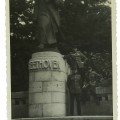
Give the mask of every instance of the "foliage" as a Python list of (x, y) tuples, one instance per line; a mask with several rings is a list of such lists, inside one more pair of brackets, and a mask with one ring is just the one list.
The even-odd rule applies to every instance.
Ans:
[[(84, 66), (83, 71), (84, 69), (85, 80), (83, 81), (89, 82), (90, 78), (87, 76), (89, 76), (88, 73), (93, 73), (92, 72), (96, 74), (94, 78), (92, 78), (92, 81), (97, 81), (95, 86), (97, 87), (98, 86), (111, 86), (112, 84), (112, 56), (109, 52), (105, 51), (101, 52), (102, 53), (88, 52), (84, 51), (85, 56), (87, 57), (87, 61), (84, 62)], [(71, 68), (74, 68), (76, 64), (76, 62), (75, 57), (74, 59), (70, 53), (69, 56), (68, 54), (65, 58), (67, 59), (67, 61)], [(90, 72), (90, 70), (89, 72), (90, 68), (92, 68), (92, 71)]]
[[(63, 47), (62, 46), (61, 51), (63, 50), (63, 53), (67, 53), (71, 48), (72, 45), (77, 45), (80, 50), (93, 51), (100, 51), (107, 50), (111, 53), (111, 9), (109, 5), (107, 5), (108, 0), (66, 0), (63, 7), (60, 9), (61, 17), (61, 23), (63, 32), (66, 36), (66, 40), (62, 41)], [(10, 36), (11, 42), (10, 40), (11, 46), (11, 68), (12, 80), (12, 91), (27, 90), (28, 88), (28, 70), (27, 65), (32, 53), (35, 51), (35, 47), (37, 43), (33, 38), (34, 38), (34, 32), (36, 28), (34, 26), (32, 18), (33, 14), (34, 0), (10, 0)], [(63, 49), (69, 50), (67, 52)]]
[(73, 43), (79, 47), (80, 49), (87, 50), (93, 50), (93, 51), (106, 49), (111, 50), (111, 8), (108, 6), (104, 5), (106, 1), (106, 0), (84, 0), (66, 0), (65, 4), (65, 8), (64, 6), (63, 9), (61, 13), (64, 18), (62, 18), (63, 28), (63, 30), (65, 34), (67, 43), (71, 43), (72, 46), (73, 44)]
[(88, 58), (89, 59), (87, 65), (88, 63), (88, 66), (92, 67), (94, 71), (102, 76), (100, 80), (100, 85), (103, 86), (111, 86), (112, 84), (112, 56), (109, 52), (105, 51), (101, 52), (103, 53), (91, 53), (93, 52), (89, 53), (86, 53), (86, 55)]

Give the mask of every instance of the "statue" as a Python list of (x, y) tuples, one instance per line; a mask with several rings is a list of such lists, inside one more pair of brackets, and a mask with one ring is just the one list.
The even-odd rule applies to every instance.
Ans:
[[(36, 23), (37, 29), (35, 29), (37, 33), (36, 35), (36, 39), (38, 39), (39, 43), (37, 50), (37, 52), (33, 53), (32, 58), (29, 62), (29, 73), (31, 77), (29, 77), (29, 105), (29, 117), (54, 117), (65, 116), (66, 114), (66, 89), (65, 84), (67, 80), (67, 76), (69, 73), (69, 67), (66, 62), (63, 58), (63, 54), (62, 56), (57, 49), (58, 38), (61, 33), (60, 26), (60, 22), (59, 11), (58, 9), (61, 4), (62, 6), (63, 1), (61, 0), (35, 0), (34, 18)], [(56, 95), (60, 97), (62, 101), (57, 99), (56, 98)], [(47, 89), (47, 86), (51, 85), (50, 89)], [(57, 91), (58, 87), (59, 87), (60, 91)], [(38, 87), (38, 85), (40, 89), (36, 90)], [(51, 100), (53, 96), (55, 99)], [(33, 73), (32, 70), (36, 74), (31, 74)], [(54, 87), (56, 89), (51, 89)], [(53, 95), (52, 92), (56, 94)], [(39, 99), (37, 99), (38, 97), (39, 95)], [(48, 84), (43, 84), (46, 83)], [(62, 90), (62, 95), (61, 93)], [(39, 107), (34, 107), (37, 106)]]
[(47, 48), (52, 47), (56, 47), (58, 42), (58, 41), (57, 37), (61, 37), (62, 33), (60, 27), (60, 19), (59, 12), (58, 8), (62, 5), (64, 1), (62, 0), (35, 0), (34, 17), (34, 19), (36, 23), (37, 27), (36, 34), (36, 38), (39, 42), (38, 49), (43, 49), (49, 47)]

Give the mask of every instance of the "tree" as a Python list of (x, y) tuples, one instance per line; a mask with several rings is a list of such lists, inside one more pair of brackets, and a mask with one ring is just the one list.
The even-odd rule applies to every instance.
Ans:
[(63, 27), (65, 34), (65, 35), (68, 39), (67, 40), (68, 43), (70, 37), (72, 39), (70, 42), (78, 45), (82, 49), (89, 50), (93, 50), (93, 51), (97, 50), (101, 50), (106, 49), (111, 50), (111, 10), (110, 6), (106, 5), (107, 0), (73, 0), (66, 0), (65, 5), (65, 6), (62, 11), (62, 16), (66, 18), (64, 18), (62, 19), (64, 24), (63, 23)]

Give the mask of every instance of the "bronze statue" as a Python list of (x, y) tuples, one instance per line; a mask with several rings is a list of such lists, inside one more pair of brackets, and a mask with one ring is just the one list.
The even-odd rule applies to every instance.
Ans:
[(64, 1), (62, 0), (35, 0), (34, 16), (34, 20), (38, 23), (36, 23), (37, 27), (36, 33), (36, 38), (39, 42), (39, 44), (38, 48), (43, 49), (47, 46), (52, 46), (56, 45), (58, 41), (57, 39), (57, 35), (60, 31), (60, 22), (59, 9), (58, 11), (59, 6), (63, 4)]

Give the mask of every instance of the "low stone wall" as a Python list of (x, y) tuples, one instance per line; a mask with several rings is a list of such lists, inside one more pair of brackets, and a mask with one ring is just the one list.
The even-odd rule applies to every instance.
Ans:
[(24, 118), (28, 117), (28, 92), (13, 92), (11, 98), (12, 96), (12, 118)]
[[(103, 88), (99, 87), (101, 88), (96, 88), (96, 93), (97, 93), (99, 97), (100, 105), (98, 105), (95, 103), (93, 98), (92, 97), (91, 95), (90, 100), (91, 101), (87, 101), (85, 104), (81, 103), (82, 116), (83, 115), (111, 115), (113, 114), (112, 97), (112, 91), (111, 87), (105, 88)], [(12, 93), (12, 118), (24, 118), (28, 117), (28, 92), (16, 92)], [(69, 116), (69, 96), (67, 95), (68, 96), (67, 99), (67, 116)], [(75, 108), (75, 115), (77, 115), (76, 107)], [(59, 96), (57, 96), (58, 100), (60, 99)], [(75, 101), (75, 106), (76, 106), (76, 102)]]

